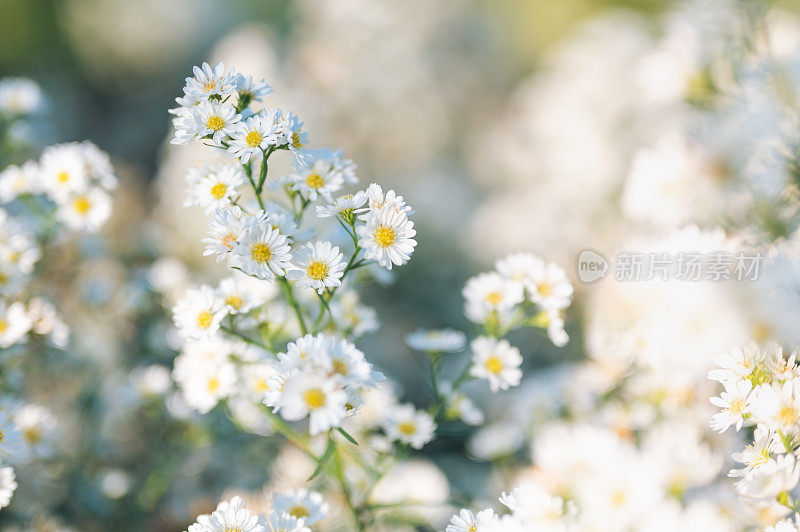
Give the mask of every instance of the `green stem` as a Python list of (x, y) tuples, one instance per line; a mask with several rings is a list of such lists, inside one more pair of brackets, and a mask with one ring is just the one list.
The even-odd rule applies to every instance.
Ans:
[(219, 329), (247, 343), (266, 349), (266, 346), (256, 340), (249, 337), (237, 331), (230, 327), (222, 325)]
[[(338, 447), (334, 442), (335, 447), (333, 456), (336, 478), (339, 484), (348, 507), (351, 511), (356, 528), (359, 532), (363, 532), (366, 530), (361, 517), (362, 508), (354, 504), (352, 493), (345, 477), (342, 461)], [(332, 438), (330, 434), (328, 438)]]
[(292, 307), (303, 335), (308, 334), (308, 329), (305, 323), (302, 311), (294, 296), (292, 288), (287, 279), (279, 276), (277, 278), (280, 284), (282, 291), (287, 302)]

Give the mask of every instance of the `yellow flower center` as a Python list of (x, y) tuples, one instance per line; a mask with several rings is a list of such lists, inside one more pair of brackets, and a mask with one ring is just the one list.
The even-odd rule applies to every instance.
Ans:
[(63, 170), (57, 173), (57, 181), (62, 184), (68, 183), (69, 179), (69, 172)]
[(752, 461), (751, 466), (756, 467), (762, 465), (768, 462), (770, 458), (770, 454), (768, 448), (764, 447), (758, 455)]
[(320, 408), (326, 405), (326, 397), (323, 391), (317, 388), (313, 388), (304, 392), (304, 396), (303, 397), (307, 407), (312, 410)]
[(228, 296), (225, 300), (225, 304), (230, 307), (234, 309), (239, 309), (242, 304), (242, 300), (238, 295)]
[(213, 319), (213, 315), (208, 311), (201, 311), (197, 316), (197, 326), (202, 329), (207, 329), (211, 326)]
[(267, 244), (261, 243), (255, 243), (251, 248), (251, 255), (252, 259), (259, 263), (265, 263), (269, 261), (272, 256), (272, 252), (270, 248)]
[(220, 382), (218, 378), (216, 377), (210, 377), (207, 383), (207, 388), (210, 393), (214, 393), (219, 390), (220, 386)]
[(537, 290), (540, 296), (545, 297), (552, 295), (553, 289), (550, 284), (546, 282), (543, 282), (537, 285)]
[(348, 367), (346, 363), (342, 360), (336, 359), (332, 363), (333, 372), (340, 375), (345, 376), (348, 374)]
[(220, 199), (224, 197), (227, 191), (227, 186), (223, 183), (218, 183), (213, 185), (210, 191), (212, 197), (216, 199)]
[(215, 131), (219, 131), (225, 126), (225, 122), (220, 116), (216, 115), (211, 115), (207, 120), (206, 126), (211, 129)]
[(398, 424), (398, 428), (399, 432), (407, 436), (410, 436), (416, 433), (416, 424), (412, 421), (406, 421)]
[(9, 327), (8, 321), (4, 319), (0, 319), (0, 334), (4, 333)]
[(292, 140), (292, 147), (296, 149), (299, 149), (305, 146), (305, 144), (303, 141), (302, 136), (300, 131), (293, 133), (291, 138)]
[(503, 364), (502, 360), (498, 357), (493, 355), (486, 360), (485, 365), (486, 369), (492, 374), (497, 375), (503, 370)]
[(22, 434), (25, 440), (31, 444), (36, 444), (40, 442), (42, 438), (41, 431), (36, 427), (30, 427), (23, 430)]
[(798, 420), (798, 414), (794, 409), (789, 406), (783, 406), (780, 410), (778, 414), (778, 418), (782, 425), (791, 425), (795, 424)]
[(308, 517), (309, 513), (307, 509), (301, 505), (297, 505), (292, 507), (288, 513), (294, 517), (298, 519)]
[(310, 279), (317, 281), (321, 281), (328, 275), (329, 269), (327, 264), (318, 260), (310, 262), (307, 266), (307, 274)]
[(211, 80), (207, 80), (203, 85), (203, 89), (204, 91), (209, 93), (213, 91), (215, 91), (217, 86), (215, 81)]
[(235, 244), (237, 239), (237, 235), (233, 233), (228, 233), (221, 238), (221, 244), (229, 249), (233, 248)]
[(247, 146), (252, 148), (259, 147), (263, 139), (263, 135), (258, 131), (252, 131), (247, 134), (245, 138), (245, 142)]
[(501, 292), (497, 291), (494, 291), (486, 294), (485, 299), (486, 302), (493, 306), (499, 305), (503, 300), (503, 296)]
[(322, 187), (326, 184), (324, 179), (321, 175), (314, 173), (310, 173), (306, 178), (306, 184), (311, 188), (317, 189)]
[(78, 196), (73, 201), (73, 207), (76, 212), (82, 215), (84, 215), (90, 210), (91, 206), (91, 202), (84, 196)]
[(374, 238), (379, 247), (385, 248), (390, 246), (395, 242), (396, 234), (393, 228), (387, 226), (381, 225), (375, 230), (374, 234)]
[(621, 490), (617, 490), (612, 493), (611, 498), (612, 505), (616, 507), (622, 506), (627, 500), (627, 494)]

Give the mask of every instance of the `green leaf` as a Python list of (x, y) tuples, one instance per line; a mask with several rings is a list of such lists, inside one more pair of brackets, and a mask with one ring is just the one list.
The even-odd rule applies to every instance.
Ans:
[(317, 466), (311, 475), (307, 480), (307, 482), (312, 480), (318, 476), (322, 471), (324, 467), (333, 455), (335, 448), (335, 444), (334, 440), (330, 437), (328, 444), (324, 453), (317, 461)]
[(357, 442), (350, 434), (340, 427), (337, 427), (337, 431), (343, 435), (349, 442), (357, 446), (359, 446)]

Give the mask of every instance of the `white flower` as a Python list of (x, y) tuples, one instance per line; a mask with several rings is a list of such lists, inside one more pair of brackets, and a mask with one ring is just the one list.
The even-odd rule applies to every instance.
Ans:
[(296, 256), (296, 263), (286, 274), (287, 278), (295, 281), (298, 286), (315, 290), (321, 295), (326, 288), (341, 286), (341, 279), (346, 265), (342, 254), (337, 246), (333, 246), (330, 242), (326, 242), (306, 243)]
[(226, 149), (231, 155), (239, 159), (243, 164), (248, 162), (252, 158), (262, 158), (262, 151), (271, 145), (277, 144), (275, 129), (275, 125), (272, 120), (261, 115), (256, 115), (243, 122), (238, 123), (231, 134), (230, 146)]
[(430, 330), (420, 329), (404, 337), (406, 344), (413, 349), (423, 352), (457, 352), (462, 350), (466, 343), (466, 337), (463, 332), (452, 329)]
[(200, 67), (194, 66), (193, 71), (194, 77), (187, 77), (184, 89), (185, 94), (199, 101), (204, 101), (213, 96), (223, 98), (228, 95), (233, 94), (236, 89), (236, 84), (233, 71), (226, 73), (223, 63), (220, 62), (212, 68), (208, 63), (204, 62)]
[[(773, 429), (788, 433), (798, 433), (800, 417), (800, 394), (798, 389), (800, 385), (800, 379), (782, 383), (762, 384), (755, 388), (749, 398), (749, 411), (754, 421), (764, 423)], [(741, 381), (749, 383), (751, 381)]]
[(572, 285), (563, 269), (555, 263), (546, 263), (542, 262), (534, 267), (529, 278), (524, 282), (531, 296), (532, 301), (544, 309), (564, 309), (570, 305), (573, 289)]
[(294, 184), (292, 190), (298, 191), (304, 199), (315, 201), (320, 196), (330, 203), (332, 200), (332, 194), (341, 189), (344, 183), (344, 180), (340, 172), (336, 172), (328, 160), (318, 158), (314, 160), (306, 159), (304, 165), (298, 167), (290, 177)]
[(37, 83), (30, 79), (18, 77), (20, 78), (5, 78), (0, 81), (0, 112), (7, 115), (25, 115), (32, 114), (41, 110), (44, 105), (44, 99), (41, 89)]
[(229, 277), (221, 281), (217, 290), (217, 297), (223, 302), (228, 314), (234, 315), (235, 314), (246, 313), (254, 307), (258, 302), (253, 291), (246, 288), (248, 288), (244, 283), (233, 277)]
[(80, 153), (75, 144), (64, 144), (47, 147), (40, 158), (40, 177), (44, 191), (54, 198), (64, 198), (73, 193), (80, 193), (85, 191), (89, 183), (88, 170)]
[(364, 191), (359, 191), (354, 194), (347, 194), (337, 197), (334, 202), (327, 205), (316, 205), (316, 213), (318, 217), (323, 218), (335, 216), (341, 216), (346, 220), (352, 220), (357, 215), (364, 211), (361, 208), (365, 203), (367, 199)]
[(446, 383), (439, 386), (443, 395), (448, 396), (447, 406), (445, 412), (446, 416), (450, 419), (460, 418), (465, 424), (476, 426), (483, 424), (485, 417), (482, 411), (465, 394), (458, 392), (453, 393), (450, 386)]
[(545, 328), (549, 338), (554, 345), (558, 347), (562, 347), (568, 343), (569, 337), (565, 330), (564, 318), (562, 314), (562, 310), (552, 308), (541, 311), (534, 316), (534, 323), (538, 326)]
[(14, 492), (17, 489), (18, 485), (15, 479), (14, 469), (9, 466), (0, 467), (0, 508), (4, 508), (9, 505)]
[(244, 173), (240, 165), (223, 164), (214, 166), (208, 165), (191, 169), (186, 176), (186, 182), (188, 186), (188, 194), (183, 206), (197, 205), (205, 208), (206, 213), (232, 206), (232, 202), (236, 200), (238, 195), (238, 189), (245, 181)]
[(297, 371), (289, 376), (283, 386), (279, 401), (279, 406), (282, 417), (289, 421), (297, 421), (309, 416), (309, 432), (312, 436), (339, 426), (346, 415), (345, 405), (347, 396), (344, 390), (332, 379), (305, 371)]
[(309, 139), (308, 135), (302, 129), (303, 123), (293, 112), (288, 112), (283, 115), (275, 115), (277, 121), (280, 138), (280, 145), (286, 145), (299, 161), (303, 161), (306, 156)]
[(256, 82), (250, 74), (246, 76), (240, 73), (236, 75), (235, 81), (236, 85), (236, 90), (239, 96), (239, 107), (241, 107), (243, 101), (248, 103), (261, 101), (273, 94), (274, 90), (263, 78)]
[(384, 430), (390, 440), (403, 442), (416, 449), (420, 449), (434, 438), (436, 427), (433, 419), (427, 412), (416, 409), (412, 404), (396, 405), (391, 411), (383, 423)]
[(357, 225), (358, 242), (359, 246), (364, 249), (366, 258), (377, 261), (379, 265), (391, 270), (393, 265), (403, 265), (408, 261), (417, 243), (413, 238), (416, 234), (413, 223), (402, 212), (398, 212), (393, 206), (387, 205), (379, 210), (368, 213), (365, 225)]
[(226, 312), (222, 303), (216, 296), (213, 289), (208, 286), (204, 285), (198, 288), (188, 290), (172, 309), (174, 321), (181, 335), (187, 338), (201, 339), (213, 336), (217, 331)]
[(286, 513), (271, 512), (269, 522), (271, 532), (311, 532), (311, 529), (305, 526), (303, 519), (299, 519)]
[(733, 349), (729, 352), (715, 358), (714, 362), (723, 369), (711, 370), (708, 375), (709, 379), (725, 383), (735, 383), (749, 376), (763, 360), (764, 355), (756, 343), (751, 343), (746, 345), (737, 347)]
[(283, 276), (286, 268), (291, 266), (290, 247), (287, 243), (287, 238), (267, 223), (260, 226), (250, 226), (243, 231), (233, 251), (239, 261), (242, 271), (259, 278), (272, 281), (276, 275)]
[(211, 220), (209, 222), (209, 236), (201, 241), (207, 245), (203, 252), (204, 256), (216, 254), (218, 263), (225, 258), (232, 252), (245, 228), (257, 220), (252, 217), (248, 217), (243, 215), (240, 209), (235, 208), (231, 209), (218, 209), (212, 212)]
[(31, 328), (32, 322), (28, 314), (24, 305), (20, 302), (11, 303), (10, 305), (3, 301), (0, 301), (0, 347), (5, 348), (21, 341)]
[(712, 425), (713, 429), (722, 433), (726, 431), (731, 425), (735, 425), (737, 431), (740, 430), (744, 422), (744, 418), (750, 413), (750, 407), (749, 396), (753, 386), (749, 380), (744, 380), (737, 383), (725, 383), (725, 391), (721, 393), (719, 397), (711, 397), (710, 402), (714, 405), (724, 410), (718, 413), (713, 416)]
[(55, 435), (55, 430), (57, 426), (55, 417), (48, 409), (42, 406), (34, 404), (27, 404), (18, 408), (14, 413), (14, 422), (25, 443), (29, 447), (36, 453), (40, 455), (47, 453)]
[(465, 299), (465, 313), (470, 320), (477, 323), (483, 322), (489, 317), (491, 313), (496, 312), (501, 317), (509, 312), (523, 300), (524, 294), (522, 285), (514, 281), (507, 279), (495, 272), (480, 274), (469, 279), (462, 292)]
[(76, 193), (65, 198), (58, 208), (58, 216), (70, 229), (92, 232), (99, 230), (112, 213), (112, 201), (109, 195), (100, 188), (93, 188), (85, 192)]
[(381, 186), (375, 183), (369, 185), (366, 191), (370, 211), (376, 212), (380, 211), (387, 205), (397, 212), (409, 216), (413, 215), (415, 211), (405, 203), (403, 196), (398, 196), (394, 190), (389, 190), (384, 197)]
[(241, 497), (236, 496), (229, 500), (221, 502), (213, 513), (209, 515), (202, 515), (197, 518), (199, 524), (205, 527), (205, 532), (268, 532), (265, 520), (261, 515), (253, 515), (245, 508), (245, 504)]
[(764, 532), (798, 532), (798, 527), (793, 519), (784, 519), (771, 526), (765, 527)]
[(38, 164), (34, 161), (28, 161), (20, 167), (15, 165), (10, 165), (0, 173), (0, 202), (7, 203), (21, 195), (37, 191), (41, 186), (41, 178)]
[(522, 357), (518, 349), (510, 345), (508, 341), (503, 339), (499, 340), (491, 337), (478, 337), (472, 341), (471, 346), (473, 353), (470, 375), (488, 380), (492, 392), (497, 392), (519, 384), (522, 377), (520, 366), (522, 362)]
[(483, 532), (487, 529), (487, 525), (497, 520), (498, 518), (492, 509), (488, 509), (478, 512), (477, 516), (467, 509), (461, 509), (459, 513), (451, 517), (450, 523), (445, 530), (445, 532)]
[(749, 445), (740, 453), (733, 453), (732, 458), (738, 462), (742, 463), (745, 467), (741, 469), (732, 469), (729, 473), (729, 477), (748, 477), (761, 467), (770, 462), (774, 454), (779, 453), (783, 451), (783, 446), (776, 434), (771, 433), (765, 425), (759, 425), (754, 432), (754, 439), (753, 443)]
[(282, 493), (275, 493), (272, 498), (272, 512), (287, 513), (292, 516), (303, 520), (305, 524), (312, 525), (325, 518), (329, 512), (329, 506), (323, 499), (322, 495), (318, 492), (310, 491), (304, 488), (292, 490)]
[(568, 506), (561, 497), (553, 496), (546, 492), (538, 485), (531, 483), (525, 483), (508, 493), (504, 492), (498, 500), (516, 516), (526, 521), (547, 523), (548, 522), (556, 522), (568, 513)]
[(338, 292), (336, 297), (330, 305), (330, 309), (334, 318), (334, 322), (351, 336), (358, 337), (368, 333), (376, 331), (380, 326), (375, 309), (362, 304), (357, 293), (353, 290), (345, 289)]
[(769, 499), (773, 499), (782, 492), (788, 492), (794, 489), (800, 480), (800, 468), (797, 463), (797, 459), (791, 454), (783, 454), (767, 462), (738, 481), (735, 485), (740, 494), (746, 497)]
[(174, 120), (175, 135), (170, 142), (174, 144), (187, 144), (209, 136), (215, 144), (219, 146), (233, 133), (235, 125), (241, 120), (241, 115), (237, 114), (234, 107), (230, 103), (211, 101), (204, 101), (190, 109), (188, 113)]

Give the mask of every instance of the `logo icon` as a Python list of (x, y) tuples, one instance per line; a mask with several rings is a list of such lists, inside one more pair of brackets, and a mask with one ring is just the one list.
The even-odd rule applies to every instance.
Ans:
[(609, 264), (606, 258), (598, 252), (588, 249), (580, 252), (577, 262), (578, 276), (581, 281), (588, 284), (604, 278), (608, 272), (609, 268)]

